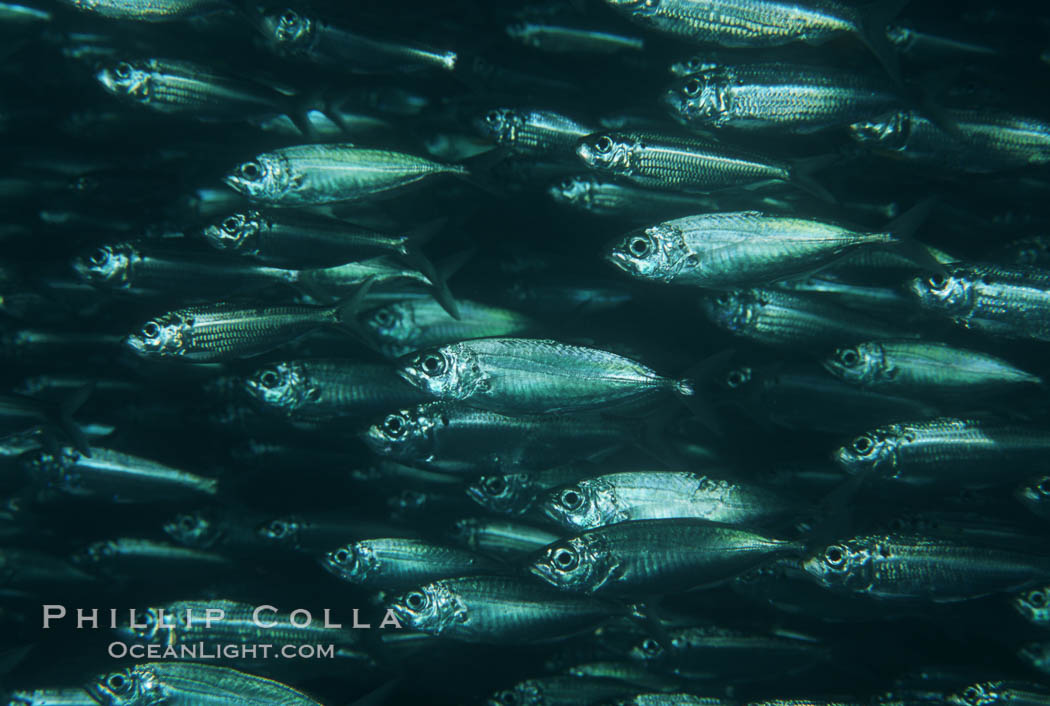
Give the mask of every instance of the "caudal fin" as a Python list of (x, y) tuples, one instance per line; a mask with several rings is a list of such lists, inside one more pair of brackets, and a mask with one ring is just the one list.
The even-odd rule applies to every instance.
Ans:
[(353, 294), (335, 305), (333, 309), (335, 324), (350, 335), (363, 341), (368, 340), (364, 330), (357, 318), (359, 313), (364, 309), (367, 296), (375, 281), (375, 275), (367, 279), (355, 290)]
[(445, 259), (436, 268), (435, 277), (431, 279), (432, 285), (432, 293), (436, 301), (454, 318), (458, 320), (461, 318), (459, 308), (446, 282), (474, 255), (473, 249), (462, 252)]
[(437, 271), (433, 264), (421, 250), (422, 246), (431, 240), (444, 229), (448, 222), (448, 218), (438, 218), (419, 227), (408, 233), (399, 251), (399, 257), (406, 264), (416, 269), (432, 281), (438, 276)]
[(931, 251), (928, 247), (916, 240), (914, 236), (928, 219), (935, 205), (935, 198), (928, 198), (913, 207), (891, 222), (887, 229), (895, 238), (897, 247), (911, 260), (918, 266), (926, 270), (937, 272), (945, 272), (945, 266)]
[(886, 35), (887, 25), (909, 4), (911, 0), (880, 0), (861, 9), (858, 23), (859, 37), (871, 51), (893, 81), (899, 85), (902, 84), (900, 65), (898, 54)]
[(815, 157), (797, 160), (792, 163), (791, 173), (792, 183), (816, 197), (830, 203), (837, 203), (836, 197), (813, 178), (813, 174), (829, 166), (838, 160), (838, 155), (823, 155)]
[(57, 416), (56, 423), (69, 438), (78, 451), (85, 456), (90, 457), (91, 453), (90, 446), (87, 439), (79, 425), (74, 421), (73, 416), (84, 404), (94, 391), (95, 383), (90, 383), (81, 387), (60, 403)]

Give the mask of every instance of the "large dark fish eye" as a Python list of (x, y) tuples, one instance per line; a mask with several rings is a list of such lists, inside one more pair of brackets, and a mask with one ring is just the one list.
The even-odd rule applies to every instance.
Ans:
[(743, 369), (734, 369), (729, 372), (726, 377), (726, 383), (729, 387), (734, 389), (743, 385), (749, 380), (748, 372)]
[(388, 309), (381, 309), (376, 311), (373, 317), (376, 324), (383, 328), (387, 328), (393, 324), (395, 317)]
[(115, 66), (114, 72), (119, 79), (127, 79), (131, 76), (132, 68), (127, 62), (120, 62)]
[(411, 592), (405, 596), (405, 603), (408, 608), (412, 610), (420, 610), (426, 605), (427, 601), (426, 597), (421, 592)]
[(221, 226), (223, 231), (229, 234), (235, 234), (239, 224), (239, 220), (235, 215), (227, 218), (223, 221)]
[(274, 537), (281, 537), (285, 535), (287, 531), (287, 525), (283, 521), (275, 520), (269, 525), (269, 530)]
[(629, 240), (628, 245), (628, 249), (632, 255), (643, 258), (650, 254), (651, 247), (650, 242), (647, 238), (641, 236), (637, 236)]
[(563, 548), (555, 551), (552, 557), (556, 568), (562, 571), (571, 571), (577, 567), (579, 563), (578, 555), (572, 550), (567, 548)]
[(272, 389), (277, 386), (279, 379), (277, 373), (271, 370), (266, 370), (260, 377), (260, 384), (267, 389)]
[(1046, 594), (1038, 590), (1032, 590), (1026, 597), (1027, 602), (1034, 607), (1039, 608), (1044, 607), (1047, 603), (1047, 598)]
[(596, 140), (595, 145), (596, 150), (601, 153), (607, 153), (611, 151), (614, 145), (613, 141), (610, 137), (603, 135)]
[(970, 686), (965, 689), (962, 694), (963, 699), (969, 703), (975, 703), (979, 700), (980, 692), (975, 686)]
[(142, 329), (142, 333), (146, 338), (151, 339), (157, 338), (160, 333), (160, 326), (155, 322), (152, 321), (145, 324)]
[(485, 480), (483, 486), (487, 492), (493, 495), (498, 495), (503, 493), (507, 488), (506, 482), (501, 476), (495, 476)]
[(861, 455), (867, 455), (874, 449), (875, 445), (874, 440), (870, 437), (865, 435), (856, 438), (852, 443), (852, 450)]
[(337, 550), (332, 556), (335, 562), (342, 564), (347, 562), (349, 558), (349, 552), (345, 548)]
[(180, 518), (178, 523), (181, 528), (186, 531), (190, 531), (196, 527), (197, 523), (195, 518), (189, 515), (185, 515)]
[(1046, 496), (1050, 495), (1050, 477), (1044, 477), (1036, 484), (1036, 488), (1038, 492), (1042, 495)]
[(108, 251), (104, 248), (99, 248), (89, 258), (92, 265), (101, 266), (107, 262), (109, 255)]
[(940, 273), (937, 273), (930, 276), (927, 281), (931, 287), (937, 290), (943, 290), (948, 284), (948, 278), (944, 275)]
[(658, 654), (662, 649), (658, 642), (652, 638), (647, 638), (640, 644), (643, 651), (651, 655)]
[(446, 367), (444, 358), (438, 354), (433, 353), (424, 356), (420, 363), (421, 370), (428, 376), (435, 376), (444, 373)]
[(843, 349), (839, 351), (838, 360), (844, 365), (848, 367), (852, 367), (859, 363), (860, 359), (859, 352), (855, 349), (850, 348), (848, 349)]
[(698, 79), (693, 78), (686, 81), (683, 88), (685, 94), (690, 97), (695, 97), (701, 93), (702, 85)]
[(498, 125), (501, 121), (501, 113), (496, 110), (492, 110), (487, 113), (486, 112), (485, 121), (491, 125), (494, 126)]
[(245, 178), (251, 180), (258, 179), (262, 172), (261, 167), (255, 162), (245, 162), (239, 169), (241, 175)]
[(727, 293), (723, 293), (718, 295), (715, 299), (716, 303), (722, 306), (727, 306), (731, 304), (733, 300), (731, 295)]
[(507, 690), (500, 693), (498, 698), (499, 702), (505, 706), (517, 706), (519, 703), (518, 693), (512, 690)]
[(386, 435), (393, 438), (399, 438), (404, 434), (408, 423), (401, 415), (393, 414), (387, 417), (383, 423), (383, 430)]
[(106, 678), (106, 683), (110, 690), (114, 692), (123, 692), (129, 687), (129, 681), (122, 673), (115, 673)]
[(561, 493), (559, 500), (560, 504), (567, 509), (572, 510), (576, 510), (582, 505), (583, 499), (582, 495), (578, 492), (571, 489), (567, 489)]
[(845, 552), (841, 546), (834, 545), (827, 548), (824, 555), (825, 562), (832, 566), (840, 566), (845, 560)]

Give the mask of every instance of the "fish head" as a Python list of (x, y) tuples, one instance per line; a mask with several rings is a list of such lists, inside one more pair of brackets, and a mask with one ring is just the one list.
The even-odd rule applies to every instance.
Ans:
[(685, 77), (673, 84), (663, 96), (663, 101), (677, 119), (683, 122), (698, 123), (719, 127), (725, 123), (732, 108), (732, 97), (731, 88), (734, 78), (724, 69), (709, 69)]
[(327, 553), (322, 562), (324, 567), (332, 573), (352, 583), (363, 583), (373, 574), (378, 567), (379, 562), (374, 549), (368, 541), (357, 541), (349, 544)]
[(446, 400), (464, 400), (487, 391), (490, 383), (488, 376), (483, 372), (478, 362), (476, 354), (467, 346), (460, 344), (427, 350), (408, 357), (404, 360), (399, 370), (401, 377), (414, 386), (437, 399)]
[(871, 584), (873, 571), (872, 560), (879, 548), (873, 539), (845, 541), (830, 545), (803, 559), (802, 570), (827, 588), (860, 591)]
[(1024, 592), (1014, 598), (1013, 603), (1016, 610), (1030, 622), (1041, 625), (1050, 624), (1050, 585), (1044, 585)]
[(661, 224), (649, 228), (633, 231), (608, 249), (606, 260), (633, 277), (647, 280), (669, 282), (676, 278), (682, 271), (698, 264), (697, 257), (689, 250), (681, 230), (672, 224)]
[(746, 290), (730, 291), (704, 297), (701, 301), (701, 308), (712, 323), (729, 332), (739, 334), (747, 331), (759, 315), (761, 304), (758, 298), (752, 291)]
[(257, 536), (269, 542), (289, 548), (296, 548), (299, 543), (300, 531), (303, 527), (303, 521), (294, 516), (283, 516), (261, 524), (256, 530)]
[(921, 308), (940, 312), (948, 316), (962, 316), (973, 308), (976, 297), (973, 279), (963, 270), (957, 270), (947, 273), (935, 273), (925, 277), (918, 277), (911, 280), (907, 288), (909, 292), (918, 302)]
[(406, 354), (414, 349), (413, 342), (417, 340), (422, 331), (416, 323), (412, 307), (406, 302), (395, 302), (366, 313), (361, 318), (361, 322), (372, 337), (382, 348), (383, 352), (389, 355)]
[(629, 654), (630, 658), (641, 661), (650, 663), (660, 660), (666, 656), (666, 651), (663, 645), (657, 640), (651, 637), (647, 637), (631, 648)]
[(1033, 642), (1026, 644), (1019, 649), (1017, 654), (1020, 659), (1027, 662), (1040, 671), (1045, 672), (1050, 665), (1050, 646), (1045, 643)]
[(506, 514), (512, 514), (523, 512), (530, 496), (527, 487), (529, 480), (528, 474), (521, 474), (493, 475), (482, 476), (468, 486), (467, 493), (470, 498), (491, 512)]
[(151, 90), (151, 73), (147, 67), (137, 62), (121, 61), (102, 67), (96, 74), (96, 78), (106, 91), (120, 98), (141, 102), (149, 101)]
[(638, 16), (642, 16), (654, 14), (659, 10), (662, 0), (605, 0), (606, 4), (615, 10), (627, 14)]
[(851, 383), (861, 385), (869, 384), (879, 379), (881, 373), (885, 368), (885, 349), (879, 344), (872, 341), (854, 346), (836, 349), (833, 354), (822, 361), (823, 367), (841, 380)]
[(607, 582), (606, 562), (601, 554), (587, 538), (578, 536), (567, 540), (558, 542), (544, 549), (528, 570), (559, 589), (577, 592), (594, 592)]
[(130, 243), (120, 243), (109, 245), (103, 245), (73, 259), (72, 267), (82, 281), (92, 284), (114, 287), (126, 287), (131, 285), (132, 266), (139, 255), (136, 248)]
[(224, 177), (224, 182), (233, 189), (251, 200), (266, 201), (276, 201), (299, 185), (302, 181), (293, 172), (288, 159), (281, 155), (266, 153), (258, 156), (237, 166), (232, 173)]
[(477, 541), (479, 533), (481, 530), (481, 521), (475, 518), (461, 518), (455, 522), (448, 534), (449, 538), (458, 544), (465, 546), (471, 549), (477, 549)]
[(577, 142), (576, 155), (589, 167), (596, 170), (624, 173), (629, 172), (632, 167), (632, 151), (636, 142), (613, 133), (597, 133), (582, 138)]
[(388, 607), (401, 622), (416, 630), (430, 634), (439, 635), (461, 623), (466, 622), (469, 618), (466, 608), (451, 589), (441, 581), (429, 584), (408, 592), (396, 598)]
[(429, 409), (426, 404), (414, 409), (406, 409), (388, 414), (380, 421), (370, 426), (363, 434), (364, 443), (377, 454), (403, 460), (423, 460), (431, 455), (434, 442), (433, 434), (437, 425), (447, 422), (447, 418), (442, 414), (440, 409)]
[(250, 254), (258, 254), (258, 237), (263, 227), (263, 219), (259, 212), (254, 210), (243, 213), (237, 213), (224, 218), (221, 222), (205, 227), (202, 232), (203, 238), (213, 247), (220, 250)]
[(542, 706), (550, 701), (544, 694), (541, 680), (523, 680), (511, 688), (498, 691), (485, 701), (485, 706)]
[(907, 146), (910, 135), (912, 123), (911, 113), (907, 111), (896, 111), (871, 120), (859, 121), (850, 125), (848, 129), (851, 138), (862, 145), (886, 151), (903, 151)]
[(262, 30), (267, 40), (278, 50), (284, 53), (297, 53), (307, 50), (316, 38), (317, 22), (291, 8), (286, 8), (281, 11), (263, 15), (261, 22)]
[(588, 176), (574, 176), (564, 179), (556, 184), (551, 185), (548, 189), (548, 193), (554, 202), (560, 204), (588, 210), (593, 206), (594, 192), (599, 182), (595, 178)]
[(1004, 683), (999, 681), (990, 681), (968, 685), (957, 692), (946, 694), (944, 702), (953, 706), (988, 706), (1009, 700), (1009, 696), (1004, 687)]
[(899, 445), (903, 438), (903, 430), (897, 424), (877, 429), (858, 435), (834, 453), (834, 459), (838, 466), (849, 475), (864, 475), (877, 473), (891, 475), (897, 469)]
[(136, 354), (143, 357), (156, 357), (179, 356), (185, 354), (193, 324), (193, 318), (180, 312), (173, 312), (150, 320), (144, 324), (140, 330), (129, 335), (125, 340), (125, 344)]
[(213, 521), (204, 512), (194, 512), (190, 513), (180, 513), (171, 520), (163, 525), (164, 532), (174, 540), (186, 546), (201, 548), (205, 548), (211, 545), (217, 537), (218, 529)]
[(157, 637), (164, 624), (161, 620), (161, 609), (152, 607), (142, 611), (135, 610), (134, 621), (116, 628), (114, 631), (126, 639), (136, 639), (150, 641)]
[(101, 704), (108, 706), (157, 706), (169, 702), (173, 695), (167, 692), (160, 678), (150, 665), (138, 665), (127, 669), (114, 671), (101, 676), (84, 688)]
[(596, 528), (614, 521), (616, 502), (615, 491), (609, 484), (596, 481), (584, 481), (550, 492), (542, 508), (549, 518), (567, 528), (583, 530)]
[(279, 362), (259, 369), (245, 380), (245, 388), (249, 395), (267, 407), (281, 410), (287, 413), (292, 413), (308, 404), (319, 400), (322, 394), (321, 389), (312, 383), (303, 365), (295, 362)]
[(98, 565), (106, 562), (119, 554), (119, 548), (116, 542), (109, 540), (102, 540), (91, 544), (75, 554), (71, 557), (74, 564), (82, 565)]
[(507, 108), (498, 108), (487, 111), (484, 115), (478, 117), (473, 121), (475, 128), (481, 135), (494, 141), (500, 146), (512, 146), (516, 144), (519, 132), (525, 124), (526, 120), (524, 113), (519, 110)]
[(698, 54), (681, 61), (673, 63), (670, 67), (670, 73), (677, 77), (684, 77), (715, 69), (720, 65), (713, 56)]
[(1050, 506), (1050, 476), (1045, 475), (1034, 479), (1034, 480), (1018, 488), (1015, 492), (1016, 499), (1031, 510), (1038, 511)]

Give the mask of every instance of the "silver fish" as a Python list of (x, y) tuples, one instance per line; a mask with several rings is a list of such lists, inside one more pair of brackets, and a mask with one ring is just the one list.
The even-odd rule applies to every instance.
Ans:
[(161, 703), (173, 706), (217, 706), (235, 703), (245, 706), (320, 706), (316, 701), (297, 690), (273, 680), (244, 673), (230, 668), (187, 662), (155, 662), (139, 664), (100, 676), (86, 688), (102, 706), (148, 706)]
[(490, 560), (464, 549), (439, 545), (424, 540), (408, 538), (377, 538), (356, 541), (327, 553), (320, 563), (327, 571), (350, 583), (379, 588), (400, 589), (439, 579), (499, 573), (499, 566)]
[(218, 10), (228, 9), (232, 6), (224, 0), (63, 0), (67, 5), (108, 19), (129, 20), (148, 22), (161, 22), (191, 18), (209, 14)]

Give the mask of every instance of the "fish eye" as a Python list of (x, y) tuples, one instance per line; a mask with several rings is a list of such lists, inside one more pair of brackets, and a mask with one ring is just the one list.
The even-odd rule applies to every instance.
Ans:
[(1027, 602), (1034, 607), (1039, 608), (1044, 607), (1047, 603), (1047, 597), (1045, 593), (1038, 590), (1033, 590), (1026, 597)]
[(180, 518), (179, 522), (179, 526), (184, 530), (188, 531), (194, 529), (196, 525), (196, 520), (191, 516), (186, 515)]
[(107, 262), (109, 255), (108, 251), (104, 248), (99, 248), (89, 258), (92, 265), (101, 266)]
[(937, 273), (930, 276), (927, 281), (932, 288), (936, 290), (942, 290), (946, 288), (948, 284), (948, 278), (943, 274)]
[(507, 488), (506, 482), (500, 475), (486, 479), (484, 482), (484, 487), (491, 495), (498, 495), (503, 493)]
[(647, 638), (640, 644), (643, 651), (649, 654), (656, 654), (660, 652), (661, 648), (658, 642), (652, 638)]
[(240, 175), (249, 180), (254, 180), (260, 177), (262, 170), (260, 166), (255, 162), (247, 162), (240, 166)]
[(571, 510), (578, 509), (582, 504), (583, 498), (580, 493), (571, 489), (569, 489), (562, 492), (560, 496), (559, 501), (564, 508)]
[(341, 564), (347, 562), (349, 558), (349, 552), (345, 549), (340, 549), (333, 554), (333, 558), (336, 562)]
[(875, 441), (870, 437), (866, 435), (855, 438), (851, 445), (854, 452), (861, 455), (868, 455), (875, 448)]
[(748, 381), (748, 375), (743, 369), (736, 369), (728, 372), (726, 379), (726, 384), (731, 388), (737, 388), (744, 384)]
[(1050, 477), (1044, 477), (1036, 484), (1036, 488), (1038, 492), (1042, 495), (1050, 495)]
[(716, 303), (723, 306), (726, 306), (732, 303), (732, 297), (729, 293), (724, 293), (718, 295), (715, 299)]
[(155, 322), (150, 321), (143, 326), (142, 333), (147, 339), (154, 339), (158, 337), (160, 333), (160, 326)]
[(974, 703), (978, 700), (980, 693), (978, 689), (974, 686), (970, 686), (963, 691), (962, 696), (964, 700), (970, 703)]
[(427, 601), (426, 596), (419, 592), (410, 592), (405, 598), (405, 602), (408, 608), (412, 610), (420, 610), (426, 605)]
[(221, 226), (223, 231), (229, 234), (235, 234), (239, 224), (239, 220), (235, 215), (227, 218), (223, 221)]
[(115, 673), (106, 678), (106, 683), (111, 691), (119, 693), (125, 691), (129, 686), (129, 681), (122, 673)]
[(859, 363), (860, 357), (859, 353), (854, 349), (844, 349), (840, 351), (838, 357), (840, 362), (847, 367), (852, 367)]
[(127, 79), (131, 76), (132, 68), (127, 62), (121, 62), (116, 65), (114, 71), (117, 77), (121, 79)]
[(499, 124), (501, 120), (501, 113), (497, 110), (492, 110), (486, 113), (485, 120), (487, 123), (494, 126)]
[(520, 702), (517, 692), (512, 690), (507, 690), (500, 693), (498, 697), (498, 701), (505, 706), (517, 706)]
[(628, 249), (630, 253), (636, 257), (644, 258), (650, 254), (651, 246), (650, 242), (647, 238), (640, 236), (636, 236), (628, 241)]
[(277, 386), (279, 379), (277, 373), (271, 370), (266, 370), (260, 377), (260, 384), (267, 389), (272, 389)]
[(613, 147), (613, 141), (610, 137), (603, 135), (596, 140), (595, 145), (596, 150), (601, 153), (607, 153), (611, 151)]
[(575, 552), (570, 549), (563, 548), (558, 550), (553, 554), (553, 558), (556, 568), (562, 571), (572, 571), (577, 567), (579, 562), (578, 557)]
[(563, 190), (569, 190), (573, 188), (575, 184), (572, 179), (565, 179), (561, 181), (559, 188)]
[(374, 320), (376, 324), (383, 328), (386, 328), (390, 326), (394, 323), (394, 316), (388, 309), (380, 309), (374, 313)]
[(444, 373), (446, 367), (445, 360), (441, 355), (432, 353), (423, 357), (420, 364), (422, 371), (429, 376), (436, 376)]
[(287, 532), (287, 525), (283, 521), (277, 520), (271, 523), (269, 527), (271, 534), (278, 537), (282, 536)]
[(295, 24), (300, 20), (297, 13), (289, 9), (290, 10), (285, 10), (281, 17), (281, 22), (288, 25)]
[(827, 548), (824, 555), (825, 562), (832, 566), (839, 566), (843, 564), (845, 560), (845, 552), (841, 546), (834, 545)]
[(685, 82), (683, 89), (686, 95), (690, 97), (695, 97), (701, 93), (702, 87), (701, 82), (694, 78), (692, 78)]
[(383, 430), (386, 435), (393, 438), (399, 438), (404, 434), (407, 424), (405, 419), (401, 415), (393, 414), (387, 417), (383, 423)]

